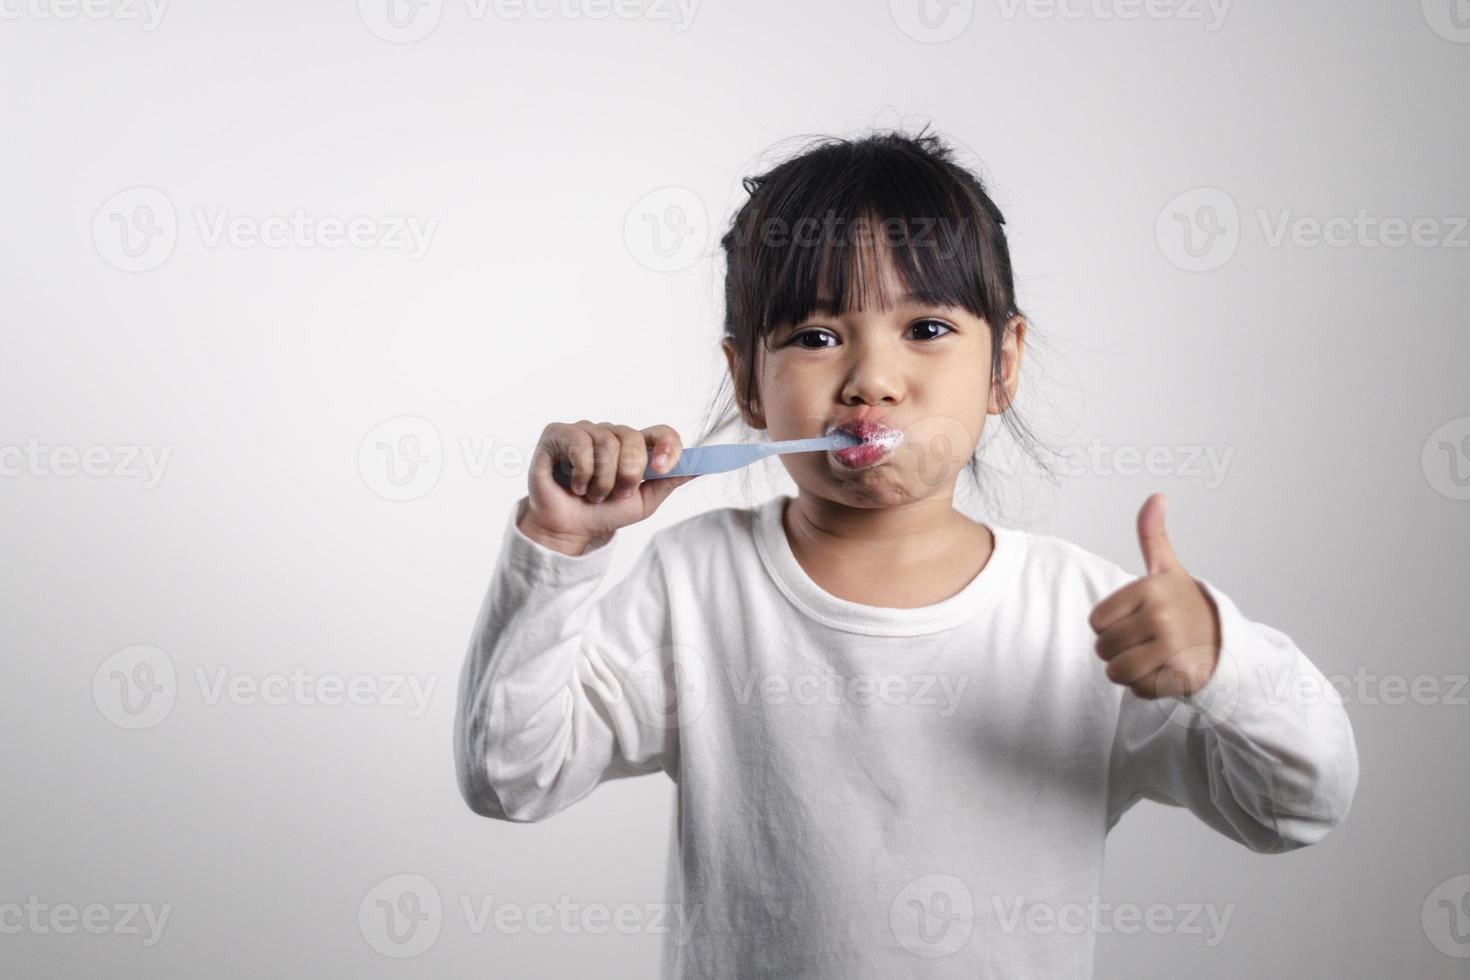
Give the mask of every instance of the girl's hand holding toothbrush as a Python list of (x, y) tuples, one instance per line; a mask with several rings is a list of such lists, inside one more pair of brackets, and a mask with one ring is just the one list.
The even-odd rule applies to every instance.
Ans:
[(1130, 687), (1140, 698), (1153, 699), (1168, 696), (1188, 696), (1206, 685), (1218, 662), (1222, 634), (1215, 604), (1176, 558), (1164, 528), (1165, 497), (1155, 493), (1146, 500), (1138, 516), (1137, 529), (1146, 567), (1146, 575), (1111, 594), (1093, 609), (1088, 622), (1097, 635), (1095, 652), (1107, 662), (1106, 675), (1110, 681)]
[[(584, 420), (574, 423), (551, 423), (545, 427), (534, 451), (528, 480), (529, 500), (526, 512), (516, 526), (528, 537), (552, 549), (575, 557), (604, 542), (613, 531), (651, 516), (671, 492), (695, 476), (645, 479), (646, 471), (665, 472), (677, 462), (683, 451), (681, 436), (668, 424), (641, 428)], [(570, 478), (557, 479), (555, 467), (562, 460), (569, 464)]]

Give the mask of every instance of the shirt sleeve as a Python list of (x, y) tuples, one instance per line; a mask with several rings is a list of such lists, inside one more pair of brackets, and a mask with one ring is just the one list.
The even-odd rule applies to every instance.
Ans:
[(544, 819), (586, 796), (604, 780), (674, 769), (677, 752), (676, 729), (669, 721), (670, 620), (665, 577), (655, 541), (649, 544), (624, 579), (599, 599), (593, 596), (611, 561), (616, 532), (602, 538), (580, 556), (563, 555), (532, 540), (516, 527), (529, 502), (524, 496), (511, 511), (494, 573), (477, 618), (460, 676), (455, 727), (455, 755), (460, 791), (473, 811), (491, 818), (522, 822)]
[(1196, 579), (1216, 605), (1221, 625), (1221, 653), (1214, 672), (1203, 687), (1187, 696), (1144, 700), (1125, 687), (1111, 754), (1107, 830), (1140, 798), (1187, 808), (1215, 830), (1259, 853), (1280, 853), (1316, 843), (1346, 818), (1356, 787), (1360, 765), (1354, 737), (1340, 694), (1284, 633), (1248, 620), (1226, 595), (1204, 580)]

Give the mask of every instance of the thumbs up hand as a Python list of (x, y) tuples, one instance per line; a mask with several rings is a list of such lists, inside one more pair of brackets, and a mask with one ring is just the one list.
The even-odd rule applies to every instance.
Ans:
[(1130, 687), (1142, 699), (1189, 695), (1206, 685), (1218, 662), (1221, 634), (1218, 610), (1201, 585), (1186, 572), (1173, 550), (1164, 528), (1165, 496), (1157, 493), (1149, 496), (1138, 514), (1137, 529), (1146, 571), (1143, 577), (1124, 586), (1100, 602), (1090, 613), (1089, 624), (1098, 637), (1094, 646), (1099, 657), (1105, 661), (1108, 680)]

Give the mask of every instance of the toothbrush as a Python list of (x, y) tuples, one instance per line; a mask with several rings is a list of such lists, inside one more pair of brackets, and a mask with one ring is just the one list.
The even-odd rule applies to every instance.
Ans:
[[(749, 444), (719, 444), (685, 448), (676, 463), (667, 472), (655, 472), (651, 465), (644, 472), (644, 480), (695, 475), (705, 475), (735, 470), (769, 456), (790, 453), (841, 449), (861, 443), (861, 438), (839, 430), (825, 437)], [(554, 480), (565, 489), (570, 489), (571, 465), (568, 460), (558, 460), (553, 472)]]

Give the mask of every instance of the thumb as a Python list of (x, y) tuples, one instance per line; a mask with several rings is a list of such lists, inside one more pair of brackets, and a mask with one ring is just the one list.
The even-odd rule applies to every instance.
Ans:
[(1137, 532), (1147, 574), (1154, 574), (1183, 569), (1175, 554), (1165, 529), (1166, 496), (1160, 492), (1149, 496), (1139, 512), (1137, 520)]
[(645, 517), (652, 514), (674, 490), (691, 480), (696, 479), (698, 475), (685, 475), (687, 476), (649, 479), (642, 482), (638, 488), (643, 500)]

